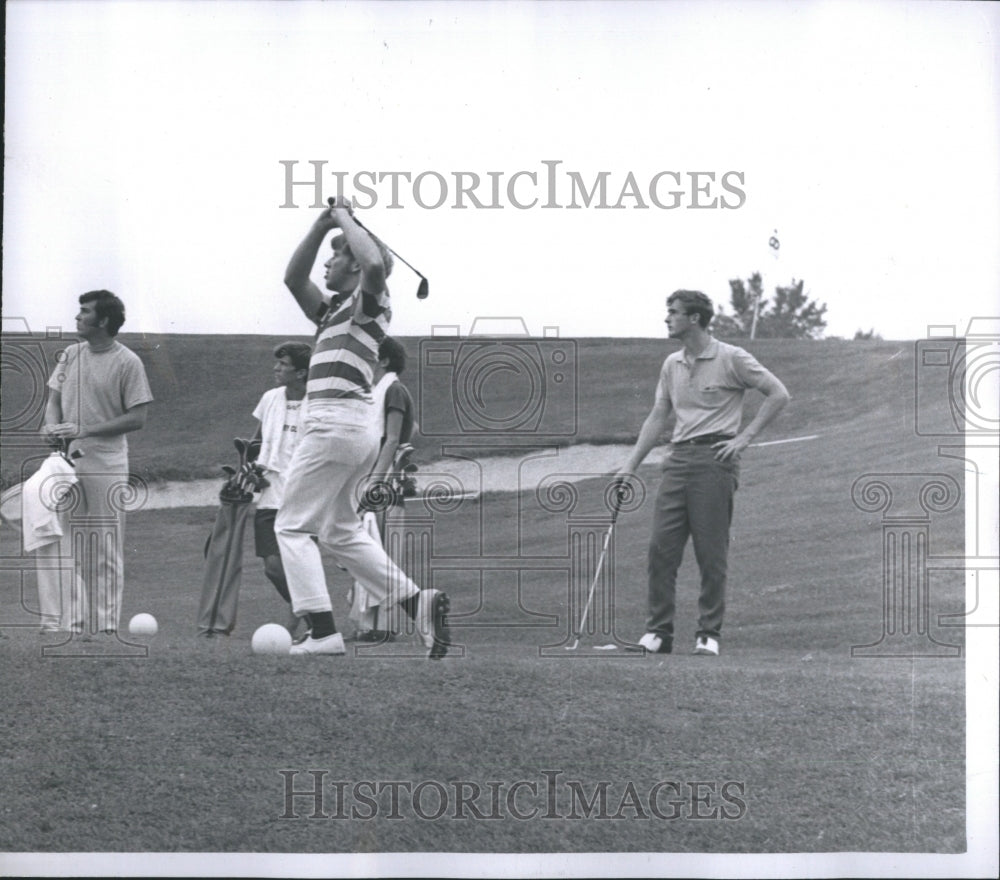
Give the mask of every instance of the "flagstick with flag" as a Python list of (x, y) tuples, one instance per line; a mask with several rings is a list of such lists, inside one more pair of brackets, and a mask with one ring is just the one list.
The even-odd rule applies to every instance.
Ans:
[[(751, 340), (755, 339), (756, 330), (764, 286), (762, 280), (761, 287), (761, 291), (755, 301), (750, 335)], [(776, 260), (779, 255), (780, 244), (777, 230), (775, 229), (768, 242), (772, 254)]]

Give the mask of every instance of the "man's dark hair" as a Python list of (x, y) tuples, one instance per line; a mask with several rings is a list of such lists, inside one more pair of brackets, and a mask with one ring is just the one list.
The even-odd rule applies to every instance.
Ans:
[(714, 316), (714, 307), (712, 302), (703, 292), (688, 290), (677, 290), (669, 296), (667, 302), (668, 306), (675, 302), (681, 302), (686, 315), (696, 314), (699, 316), (699, 325), (702, 329), (706, 329)]
[(93, 302), (95, 306), (95, 315), (99, 322), (107, 318), (106, 330), (111, 337), (116, 336), (120, 328), (125, 323), (125, 307), (122, 301), (110, 291), (101, 289), (87, 292), (78, 297), (80, 304)]
[(280, 344), (273, 349), (273, 356), (277, 359), (287, 356), (296, 370), (308, 370), (312, 349), (309, 344), (300, 342), (288, 341)]
[(378, 350), (379, 360), (388, 360), (387, 370), (395, 373), (400, 376), (405, 369), (407, 357), (404, 347), (394, 338), (387, 336), (382, 340)]

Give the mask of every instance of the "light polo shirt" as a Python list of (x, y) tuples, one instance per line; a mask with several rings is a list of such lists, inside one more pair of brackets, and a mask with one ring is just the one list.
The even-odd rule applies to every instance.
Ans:
[(692, 361), (688, 361), (684, 349), (669, 355), (662, 366), (656, 391), (656, 401), (667, 400), (677, 417), (671, 440), (675, 443), (708, 434), (737, 434), (740, 428), (744, 396), (748, 387), (762, 390), (770, 374), (753, 356), (741, 348), (713, 339), (705, 350)]

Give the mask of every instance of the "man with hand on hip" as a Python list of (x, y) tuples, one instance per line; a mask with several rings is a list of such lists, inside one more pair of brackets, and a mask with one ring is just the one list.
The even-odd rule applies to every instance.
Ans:
[[(294, 613), (308, 615), (311, 636), (291, 649), (295, 655), (344, 654), (343, 636), (336, 630), (321, 555), (324, 550), (355, 579), (365, 583), (383, 605), (396, 602), (415, 623), (432, 660), (445, 656), (451, 638), (447, 627), (448, 597), (441, 591), (419, 588), (389, 558), (381, 545), (363, 528), (358, 512), (358, 487), (367, 477), (377, 459), (382, 422), (373, 411), (372, 381), (381, 342), (387, 335), (391, 312), (386, 279), (392, 268), (392, 256), (381, 242), (356, 222), (342, 197), (320, 214), (290, 259), (284, 280), (302, 311), (318, 326), (307, 382), (308, 408), (301, 435), (287, 472), (284, 500), (275, 525)], [(333, 254), (325, 263), (327, 296), (308, 277), (324, 239), (334, 228), (341, 231), (331, 240)]]
[[(668, 356), (661, 369), (654, 402), (618, 481), (628, 482), (652, 448), (658, 444), (672, 414), (675, 418), (672, 447), (663, 467), (662, 481), (656, 497), (648, 561), (648, 615), (646, 631), (638, 642), (648, 653), (672, 652), (677, 570), (690, 535), (701, 576), (698, 626), (694, 654), (718, 655), (725, 605), (729, 536), (741, 454), (790, 400), (783, 384), (745, 350), (716, 340), (707, 330), (715, 311), (710, 299), (699, 291), (677, 290), (667, 298), (667, 323), (670, 337), (682, 341), (683, 349)], [(766, 396), (752, 421), (740, 431), (744, 395), (748, 388), (755, 388)]]

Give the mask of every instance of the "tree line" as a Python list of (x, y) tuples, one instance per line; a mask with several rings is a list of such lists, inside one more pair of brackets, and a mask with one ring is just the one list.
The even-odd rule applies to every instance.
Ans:
[[(825, 331), (827, 306), (811, 298), (806, 291), (804, 281), (792, 279), (791, 284), (775, 286), (773, 298), (765, 297), (761, 273), (752, 273), (749, 279), (730, 279), (730, 311), (720, 307), (713, 321), (714, 332), (717, 336), (735, 338), (767, 338), (820, 339)], [(859, 329), (854, 336), (855, 340), (882, 338), (872, 329), (865, 331)]]

